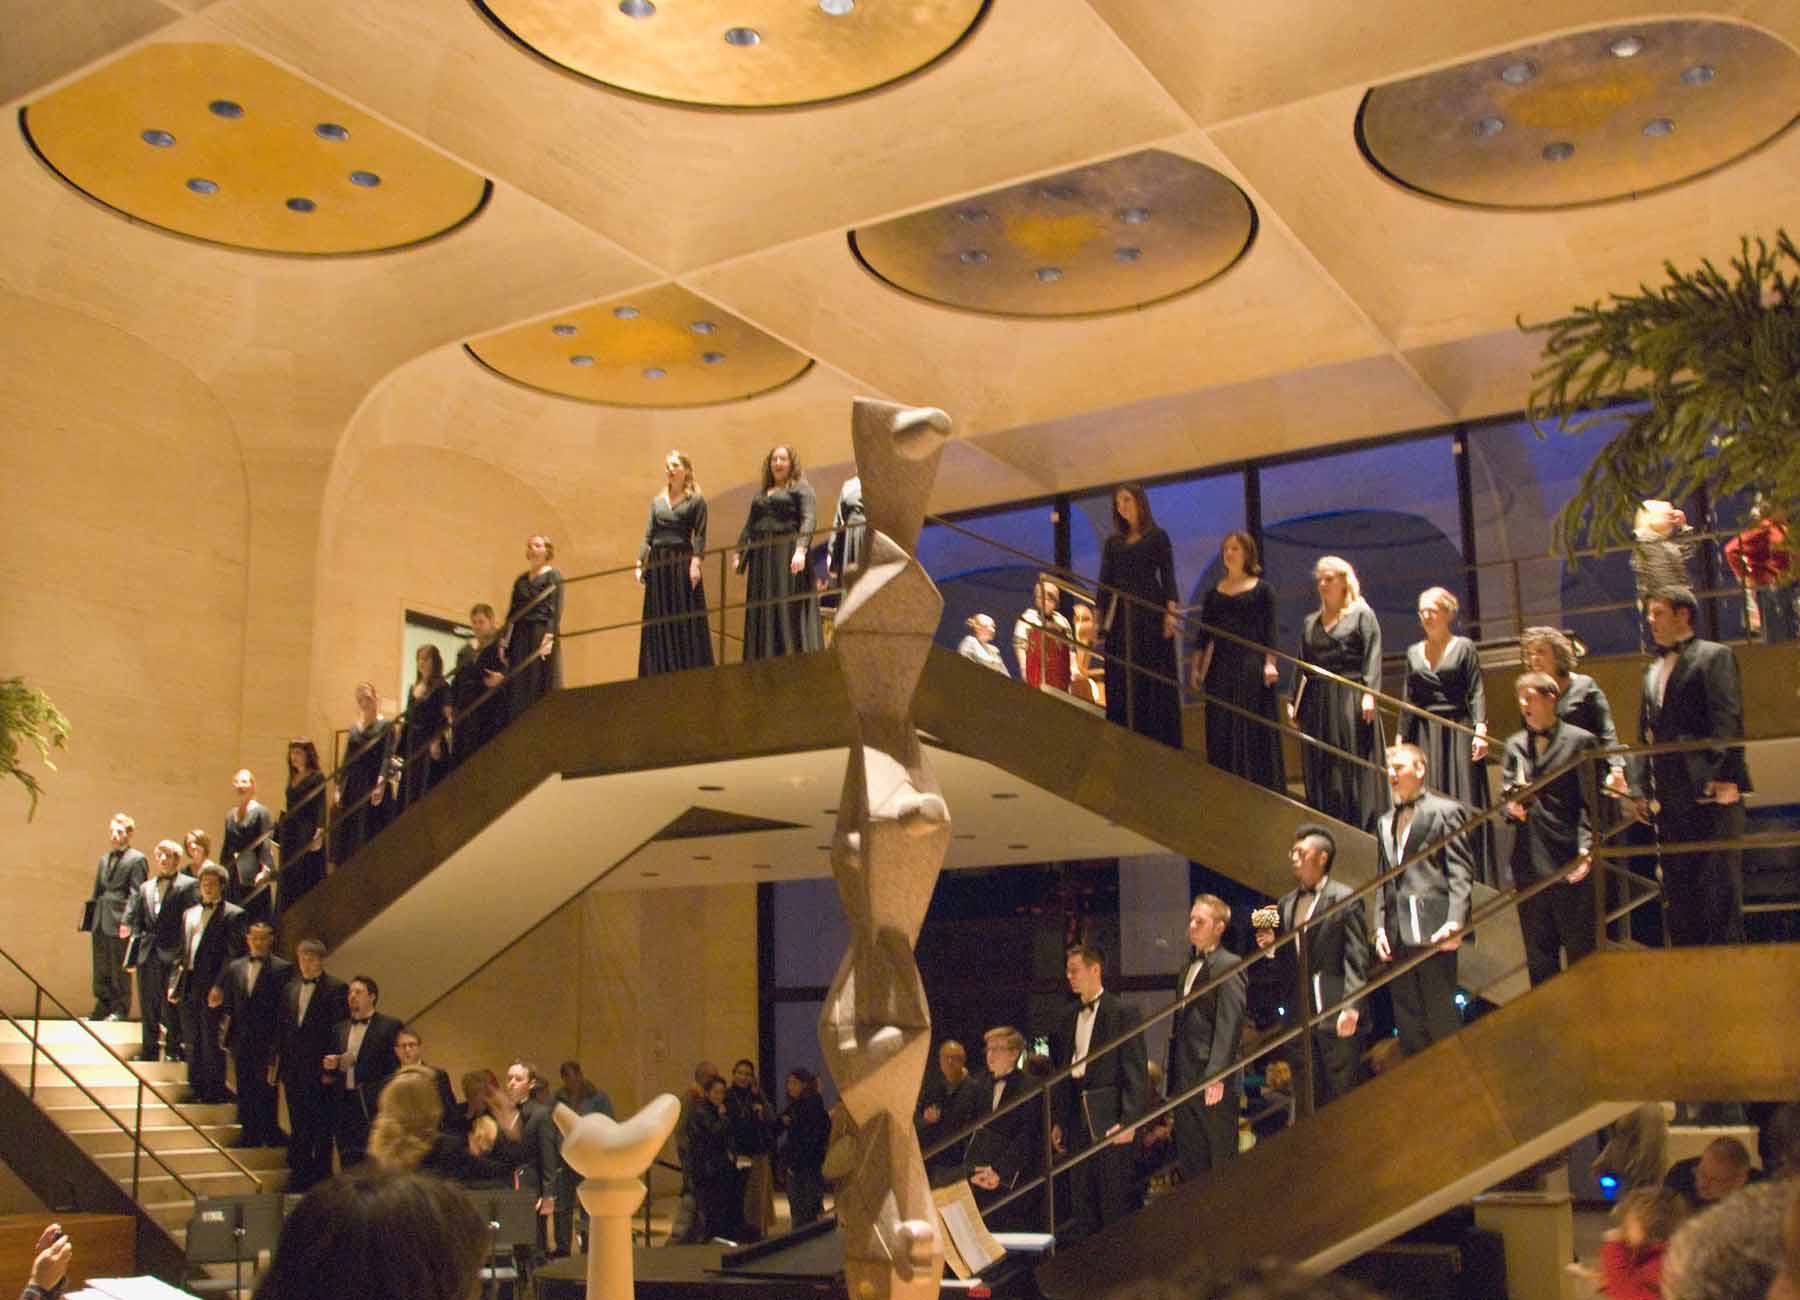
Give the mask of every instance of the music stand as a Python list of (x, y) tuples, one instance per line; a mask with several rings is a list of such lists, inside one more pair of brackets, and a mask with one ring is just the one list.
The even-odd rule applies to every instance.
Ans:
[[(513, 1281), (515, 1296), (528, 1278), (528, 1268), (519, 1267), (519, 1248), (524, 1247), (527, 1261), (537, 1244), (538, 1233), (537, 1195), (531, 1192), (506, 1189), (471, 1192), (492, 1234), (488, 1266), (482, 1270), (490, 1300), (497, 1296), (500, 1280)], [(501, 1266), (498, 1261), (504, 1251), (511, 1255), (515, 1266), (510, 1269)]]
[[(191, 1264), (233, 1263), (234, 1269), (233, 1292), (242, 1291), (242, 1268), (247, 1257), (253, 1270), (262, 1250), (274, 1251), (279, 1236), (282, 1217), (281, 1196), (272, 1193), (238, 1196), (198, 1197), (186, 1231), (186, 1255)], [(190, 1291), (224, 1291), (219, 1279), (209, 1278), (190, 1284)]]

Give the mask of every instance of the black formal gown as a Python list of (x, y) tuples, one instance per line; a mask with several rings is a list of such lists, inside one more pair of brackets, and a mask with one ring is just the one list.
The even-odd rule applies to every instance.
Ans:
[(829, 567), (842, 583), (850, 576), (850, 572), (860, 565), (865, 546), (866, 517), (860, 476), (852, 476), (842, 485), (834, 518)]
[(508, 717), (507, 688), (503, 685), (489, 689), (485, 674), (492, 671), (504, 677), (506, 666), (502, 659), (502, 639), (497, 637), (482, 647), (472, 639), (459, 650), (455, 670), (451, 678), (452, 722), (452, 762), (457, 765), (465, 761), (504, 726)]
[(322, 773), (310, 770), (286, 787), (286, 804), (276, 832), (280, 868), (278, 910), (289, 908), (324, 879), (325, 871), (324, 848), (311, 849), (312, 842), (323, 821), (325, 806), (325, 779)]
[[(1178, 749), (1183, 745), (1179, 691), (1176, 685), (1176, 641), (1163, 635), (1167, 603), (1179, 600), (1170, 539), (1161, 527), (1151, 527), (1133, 544), (1117, 533), (1106, 539), (1099, 579), (1104, 622), (1108, 623), (1105, 639), (1106, 706), (1109, 719)], [(1114, 593), (1137, 598), (1131, 601), (1120, 600)]]
[[(1434, 720), (1440, 718), (1471, 728), (1486, 721), (1485, 693), (1477, 648), (1467, 637), (1452, 636), (1434, 670), (1426, 660), (1424, 642), (1413, 643), (1407, 650), (1405, 696), (1408, 702), (1432, 713), (1433, 721), (1409, 713), (1403, 714), (1399, 729), (1400, 738), (1421, 747), (1427, 758), (1426, 786), (1472, 809), (1471, 817), (1485, 813), (1491, 806), (1485, 760), (1479, 765), (1472, 760), (1470, 738)], [(1477, 882), (1496, 885), (1497, 857), (1493, 849), (1493, 826), (1490, 821), (1469, 837)]]
[[(421, 695), (417, 684), (409, 691), (402, 745), (403, 757), (400, 808), (405, 808), (424, 795), (448, 771), (449, 761), (446, 713), (452, 699), (447, 679), (440, 679)], [(439, 741), (440, 756), (434, 759), (430, 753), (433, 740)]]
[(366, 798), (386, 776), (395, 741), (394, 727), (390, 719), (378, 716), (366, 729), (360, 722), (350, 728), (346, 741), (346, 756), (340, 780), (340, 797), (333, 833), (333, 860), (341, 866), (365, 843), (376, 835), (386, 824), (391, 814), (391, 801), (384, 796), (382, 804), (372, 804)]
[[(1260, 579), (1246, 591), (1233, 595), (1214, 587), (1205, 594), (1195, 644), (1196, 654), (1213, 645), (1213, 655), (1203, 686), (1209, 698), (1206, 719), (1207, 756), (1210, 764), (1285, 794), (1286, 787), (1284, 764), (1277, 721), (1275, 688), (1264, 681), (1265, 653), (1214, 635), (1207, 629), (1215, 628), (1270, 648), (1276, 637), (1276, 609), (1271, 587)], [(1268, 720), (1266, 725), (1211, 703), (1212, 698)]]
[(737, 543), (747, 570), (743, 657), (745, 661), (822, 650), (823, 642), (818, 603), (813, 591), (810, 565), (795, 576), (789, 567), (795, 546), (808, 544), (816, 525), (816, 504), (812, 488), (803, 480), (756, 495)]
[(553, 642), (552, 651), (547, 660), (538, 654), (544, 636), (559, 633), (562, 602), (562, 577), (554, 567), (535, 573), (528, 571), (518, 576), (513, 586), (506, 621), (508, 625), (506, 659), (508, 671), (518, 674), (510, 679), (510, 716), (517, 718), (541, 696), (562, 686), (560, 637)]
[(1357, 827), (1370, 829), (1389, 804), (1385, 775), (1385, 742), (1379, 714), (1373, 722), (1363, 722), (1360, 699), (1365, 690), (1379, 690), (1381, 682), (1381, 636), (1377, 617), (1366, 603), (1359, 602), (1345, 609), (1331, 629), (1324, 628), (1319, 611), (1305, 616), (1300, 642), (1299, 659), (1362, 684), (1349, 687), (1302, 672), (1297, 724), (1304, 733), (1376, 765), (1369, 769), (1311, 745), (1301, 746), (1307, 802), (1319, 811)]
[(704, 582), (690, 583), (690, 560), (706, 549), (708, 511), (705, 498), (695, 491), (671, 506), (666, 494), (657, 496), (652, 502), (638, 562), (642, 570), (644, 585), (639, 665), (640, 677), (691, 668), (712, 667), (714, 659), (707, 617)]

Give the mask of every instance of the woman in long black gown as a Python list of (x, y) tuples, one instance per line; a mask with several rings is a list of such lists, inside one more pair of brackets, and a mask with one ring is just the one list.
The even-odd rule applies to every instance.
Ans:
[(1176, 661), (1176, 629), (1179, 600), (1170, 538), (1154, 521), (1144, 488), (1130, 483), (1115, 490), (1113, 504), (1114, 531), (1105, 542), (1099, 579), (1106, 652), (1106, 706), (1109, 719), (1176, 748), (1182, 747), (1182, 727)]
[(420, 798), (443, 776), (449, 765), (446, 737), (451, 688), (444, 672), (441, 650), (427, 643), (416, 651), (416, 678), (408, 694), (402, 742), (403, 757), (400, 807), (404, 809)]
[(1306, 743), (1301, 747), (1307, 802), (1319, 811), (1359, 828), (1371, 829), (1389, 802), (1384, 773), (1386, 745), (1373, 694), (1381, 685), (1381, 632), (1375, 613), (1362, 598), (1354, 569), (1340, 557), (1326, 556), (1315, 564), (1314, 575), (1321, 607), (1304, 618), (1298, 658), (1358, 683), (1347, 686), (1302, 670), (1296, 684), (1297, 701), (1290, 704), (1290, 715), (1304, 733), (1372, 764), (1368, 767)]
[(747, 572), (743, 657), (745, 661), (820, 650), (824, 646), (817, 598), (814, 594), (807, 552), (816, 523), (816, 500), (811, 486), (804, 479), (800, 462), (790, 447), (778, 444), (766, 455), (762, 471), (762, 490), (752, 501), (734, 553), (734, 565), (739, 572)]
[[(1478, 650), (1469, 638), (1451, 633), (1460, 602), (1444, 587), (1433, 587), (1420, 594), (1417, 612), (1426, 637), (1408, 647), (1404, 694), (1407, 702), (1430, 712), (1432, 719), (1404, 712), (1399, 727), (1400, 738), (1421, 748), (1427, 757), (1427, 786), (1481, 814), (1491, 806), (1485, 764), (1488, 747), (1485, 693)], [(1487, 823), (1468, 839), (1478, 882), (1495, 885), (1496, 859), (1493, 849), (1492, 823)], [(1472, 738), (1436, 719), (1471, 727), (1477, 734)]]
[(506, 619), (504, 662), (512, 676), (510, 686), (511, 717), (517, 718), (541, 696), (561, 686), (561, 661), (558, 640), (562, 600), (562, 575), (551, 565), (555, 544), (545, 535), (530, 536), (526, 545), (527, 570), (515, 578)]
[(394, 749), (395, 736), (392, 721), (378, 712), (378, 696), (371, 682), (358, 683), (354, 694), (360, 717), (350, 729), (346, 741), (345, 760), (339, 772), (335, 794), (337, 810), (333, 834), (333, 862), (342, 867), (358, 849), (384, 827), (392, 810), (387, 800), (387, 773)]
[(707, 619), (701, 555), (706, 548), (708, 514), (706, 501), (694, 480), (691, 460), (679, 451), (670, 451), (665, 463), (667, 478), (666, 491), (653, 499), (636, 567), (636, 576), (644, 588), (639, 667), (639, 677), (697, 667), (711, 667), (714, 661)]
[[(1274, 690), (1280, 671), (1274, 655), (1213, 634), (1215, 630), (1235, 635), (1268, 648), (1276, 639), (1276, 607), (1272, 590), (1262, 578), (1256, 543), (1245, 531), (1228, 532), (1220, 547), (1225, 576), (1204, 595), (1189, 680), (1190, 687), (1207, 694), (1206, 743), (1210, 764), (1285, 794), (1286, 782)], [(1230, 705), (1266, 720), (1265, 725), (1224, 706)]]
[(288, 776), (285, 808), (276, 829), (279, 869), (277, 896), (277, 915), (295, 903), (324, 879), (326, 869), (322, 826), (325, 809), (325, 781), (315, 744), (306, 737), (291, 739), (287, 751)]

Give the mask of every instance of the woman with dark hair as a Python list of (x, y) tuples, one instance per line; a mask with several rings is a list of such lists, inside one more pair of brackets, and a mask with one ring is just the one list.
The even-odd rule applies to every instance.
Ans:
[(419, 647), (415, 656), (416, 678), (409, 692), (403, 727), (403, 757), (400, 808), (408, 807), (441, 778), (449, 766), (446, 736), (450, 712), (450, 686), (444, 672), (442, 655), (437, 646), (427, 643)]
[(527, 569), (515, 579), (507, 615), (502, 658), (512, 676), (510, 688), (511, 716), (516, 718), (546, 692), (561, 687), (560, 645), (557, 640), (562, 606), (562, 575), (551, 564), (556, 549), (548, 535), (532, 535), (526, 543)]
[(277, 915), (298, 901), (325, 877), (324, 833), (322, 827), (325, 809), (325, 782), (315, 744), (306, 737), (291, 739), (287, 748), (288, 773), (285, 809), (276, 828), (279, 872), (277, 891)]
[[(1520, 638), (1521, 662), (1525, 670), (1546, 673), (1556, 680), (1560, 689), (1556, 709), (1557, 717), (1598, 737), (1606, 750), (1618, 750), (1620, 740), (1607, 696), (1593, 677), (1575, 671), (1581, 653), (1576, 643), (1559, 629), (1547, 626), (1526, 627)], [(1608, 793), (1622, 798), (1627, 792), (1626, 763), (1624, 757), (1611, 757), (1604, 787)]]
[(816, 522), (816, 500), (810, 484), (805, 481), (798, 456), (785, 444), (772, 447), (762, 466), (762, 491), (753, 499), (732, 560), (738, 573), (747, 572), (743, 657), (745, 661), (820, 650), (824, 647), (819, 610), (809, 570), (808, 550)]
[(1182, 727), (1176, 661), (1176, 628), (1179, 597), (1170, 538), (1154, 521), (1146, 493), (1140, 485), (1127, 484), (1113, 494), (1114, 533), (1106, 539), (1099, 578), (1106, 657), (1106, 706), (1109, 719), (1177, 749), (1182, 747)]
[(830, 1118), (822, 1100), (816, 1074), (798, 1066), (788, 1073), (786, 1087), (789, 1103), (780, 1116), (783, 1135), (782, 1151), (787, 1165), (791, 1227), (797, 1229), (822, 1217), (824, 1184), (823, 1168), (830, 1135)]
[[(1255, 647), (1271, 647), (1276, 637), (1276, 611), (1273, 591), (1261, 575), (1257, 543), (1248, 533), (1237, 529), (1227, 534), (1219, 549), (1225, 575), (1204, 596), (1189, 677), (1189, 688), (1206, 692), (1206, 753), (1210, 764), (1285, 794), (1286, 782), (1274, 693), (1280, 670), (1273, 652)], [(1256, 645), (1246, 645), (1216, 633), (1232, 634)]]
[(287, 1217), (270, 1267), (255, 1288), (253, 1300), (471, 1300), (480, 1291), (480, 1271), (490, 1249), (490, 1227), (467, 1193), (453, 1183), (417, 1172), (391, 1173), (365, 1167), (320, 1184), (307, 1193)]
[(1350, 686), (1302, 671), (1289, 707), (1291, 717), (1305, 734), (1366, 762), (1358, 763), (1315, 745), (1303, 745), (1302, 756), (1307, 802), (1317, 810), (1363, 830), (1372, 828), (1388, 803), (1384, 764), (1386, 745), (1373, 694), (1381, 685), (1381, 640), (1379, 623), (1373, 610), (1362, 598), (1354, 569), (1339, 556), (1325, 556), (1315, 563), (1314, 576), (1320, 599), (1319, 609), (1305, 616), (1301, 633), (1299, 659), (1350, 680)]
[(666, 488), (653, 499), (634, 574), (644, 587), (638, 673), (640, 677), (691, 668), (713, 666), (714, 661), (707, 619), (701, 555), (706, 549), (708, 514), (706, 501), (695, 481), (691, 460), (679, 450), (672, 450), (665, 459)]
[(744, 1058), (735, 1062), (726, 1096), (731, 1152), (736, 1161), (742, 1216), (741, 1233), (745, 1239), (756, 1240), (766, 1236), (774, 1224), (773, 1158), (779, 1121), (761, 1090), (754, 1062)]
[[(1488, 753), (1485, 693), (1478, 650), (1469, 638), (1452, 633), (1460, 602), (1442, 586), (1427, 589), (1418, 597), (1418, 615), (1425, 637), (1407, 649), (1404, 694), (1408, 702), (1432, 714), (1430, 720), (1412, 712), (1402, 714), (1398, 729), (1401, 740), (1417, 745), (1427, 754), (1428, 786), (1480, 814), (1490, 808), (1489, 789), (1484, 763)], [(1477, 881), (1494, 886), (1497, 867), (1491, 821), (1468, 838)], [(1457, 723), (1478, 733), (1471, 738), (1443, 722)]]
[(386, 801), (388, 771), (394, 748), (395, 735), (392, 721), (379, 713), (377, 692), (370, 681), (359, 682), (354, 693), (359, 715), (347, 734), (344, 763), (339, 770), (335, 793), (336, 813), (333, 835), (333, 862), (340, 867), (364, 844), (385, 826), (392, 808)]
[(726, 1105), (727, 1083), (716, 1075), (705, 1083), (701, 1097), (692, 1104), (687, 1123), (687, 1173), (694, 1188), (705, 1236), (737, 1241), (740, 1230), (742, 1204), (730, 1142), (730, 1126)]

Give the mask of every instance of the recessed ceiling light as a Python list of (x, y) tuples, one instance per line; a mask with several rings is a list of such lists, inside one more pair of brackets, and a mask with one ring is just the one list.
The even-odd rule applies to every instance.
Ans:
[(821, 11), (831, 16), (842, 16), (851, 12), (855, 6), (855, 0), (818, 0), (818, 6)]
[(1558, 141), (1545, 145), (1541, 152), (1544, 159), (1552, 162), (1565, 160), (1574, 154), (1574, 146), (1568, 142)]
[(704, 364), (711, 365), (722, 363), (726, 360), (726, 354), (718, 351), (708, 351), (701, 354), (701, 359)]
[(654, 871), (643, 871), (639, 873), (641, 878), (660, 878), (660, 872)]
[(990, 215), (987, 210), (977, 207), (965, 207), (957, 210), (955, 215), (958, 220), (966, 223), (975, 224), (987, 221)]
[(989, 254), (983, 249), (966, 249), (959, 254), (959, 260), (965, 265), (978, 265), (985, 264), (989, 259)]
[(323, 122), (315, 125), (314, 132), (319, 138), (330, 141), (340, 142), (348, 139), (350, 134), (347, 128), (340, 124), (329, 122)]
[(704, 792), (722, 792), (726, 787), (714, 784), (703, 784), (696, 787), (698, 790)]
[(618, 7), (621, 13), (635, 19), (644, 19), (654, 15), (656, 8), (652, 0), (620, 0)]
[(1140, 259), (1143, 254), (1140, 248), (1129, 246), (1122, 246), (1114, 249), (1113, 254), (1114, 260), (1123, 263), (1131, 263)]
[(364, 188), (376, 188), (382, 183), (379, 174), (364, 170), (357, 170), (349, 173), (349, 180), (353, 185)]
[(299, 213), (310, 213), (316, 209), (316, 202), (307, 197), (291, 197), (286, 202), (286, 206), (289, 210)]
[(1716, 74), (1714, 69), (1709, 65), (1700, 64), (1688, 67), (1681, 73), (1681, 80), (1687, 85), (1703, 85), (1713, 80)]
[(619, 320), (634, 320), (640, 315), (639, 309), (628, 305), (613, 308), (612, 314)]
[(737, 47), (746, 48), (758, 45), (761, 39), (759, 32), (752, 28), (739, 26), (728, 29), (724, 34), (724, 38), (727, 43)]
[(570, 363), (575, 366), (584, 368), (593, 366), (595, 363), (595, 359), (592, 355), (586, 354), (575, 354), (570, 357)]
[(1500, 134), (1505, 130), (1506, 124), (1503, 118), (1495, 115), (1489, 115), (1481, 118), (1475, 123), (1474, 132), (1479, 137), (1490, 137)]
[(822, 809), (823, 815), (830, 816), (835, 816), (838, 812), (838, 808), (828, 808), (823, 810)]
[(1505, 66), (1500, 73), (1501, 80), (1510, 85), (1519, 86), (1527, 83), (1537, 76), (1537, 69), (1531, 62), (1522, 60)]
[(1011, 800), (1016, 799), (1020, 796), (1015, 792), (996, 792), (991, 795), (992, 798), (998, 800)]
[(1647, 137), (1656, 138), (1665, 137), (1673, 133), (1676, 125), (1672, 119), (1664, 117), (1659, 117), (1647, 121), (1642, 128), (1642, 134)]
[(1120, 211), (1117, 218), (1125, 224), (1133, 225), (1142, 224), (1148, 221), (1151, 214), (1149, 209), (1144, 207), (1132, 207)]
[(643, 377), (648, 380), (659, 380), (666, 377), (667, 373), (666, 369), (659, 367), (649, 367), (642, 370)]
[(557, 323), (552, 326), (552, 331), (554, 335), (562, 337), (570, 337), (578, 333), (578, 327), (570, 323)]
[(221, 99), (213, 101), (209, 104), (209, 111), (217, 116), (228, 119), (238, 119), (244, 115), (244, 108), (235, 101)]
[(187, 180), (186, 185), (189, 190), (198, 194), (209, 195), (217, 192), (219, 188), (218, 183), (207, 178), (195, 177)]
[(975, 833), (954, 833), (952, 839), (963, 840), (972, 840), (976, 838)]
[(829, 844), (821, 844), (816, 846), (817, 851), (830, 852), (833, 846)]
[(1075, 186), (1064, 184), (1053, 184), (1041, 187), (1040, 193), (1043, 197), (1059, 201), (1072, 201), (1080, 197), (1079, 191)]
[(712, 861), (712, 856), (707, 854), (693, 854), (691, 860), (698, 862)]
[(1008, 843), (1007, 848), (1014, 851), (1027, 850), (1030, 846), (1025, 843)]
[(1642, 38), (1635, 35), (1628, 35), (1617, 38), (1610, 43), (1608, 48), (1612, 55), (1621, 59), (1632, 58), (1643, 51), (1645, 44)]
[(689, 325), (690, 332), (698, 335), (712, 335), (716, 330), (716, 323), (706, 320), (696, 320)]
[(1053, 266), (1037, 268), (1033, 273), (1035, 278), (1042, 283), (1052, 283), (1064, 277), (1061, 269)]
[(147, 129), (141, 133), (140, 138), (146, 143), (158, 148), (165, 148), (172, 147), (176, 142), (174, 135), (166, 130), (156, 129)]

